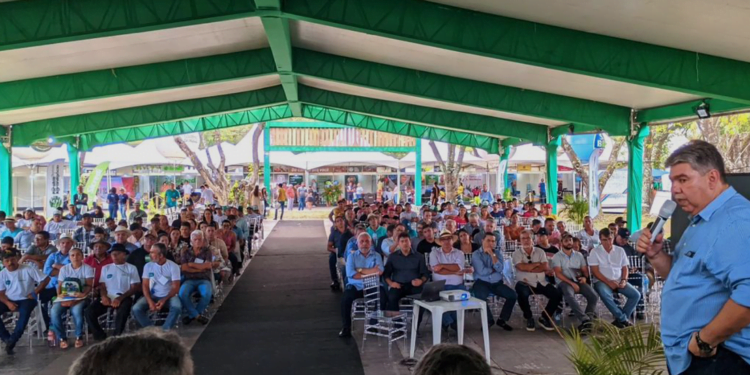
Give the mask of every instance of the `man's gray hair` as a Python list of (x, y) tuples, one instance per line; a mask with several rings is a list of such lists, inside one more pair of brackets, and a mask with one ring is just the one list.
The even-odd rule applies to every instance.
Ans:
[(206, 238), (205, 237), (204, 234), (201, 230), (195, 230), (191, 233), (190, 238), (191, 240), (195, 239), (199, 237), (202, 239)]
[(665, 167), (671, 167), (677, 164), (684, 163), (690, 164), (691, 168), (703, 175), (714, 169), (718, 171), (722, 182), (726, 183), (726, 174), (724, 161), (719, 151), (713, 144), (700, 140), (692, 140), (674, 151), (667, 159), (665, 163)]
[(179, 337), (174, 333), (166, 333), (156, 326), (139, 330), (133, 334), (128, 334), (117, 337), (112, 337), (101, 343), (89, 347), (76, 361), (69, 369), (68, 375), (194, 375), (193, 362), (189, 349), (183, 345)]
[(468, 217), (469, 220), (473, 219), (471, 218), (475, 218), (479, 219), (479, 215), (476, 213), (470, 213)]
[(372, 238), (369, 233), (365, 232), (361, 232), (357, 237), (357, 241), (359, 241), (361, 237), (366, 237), (372, 240)]

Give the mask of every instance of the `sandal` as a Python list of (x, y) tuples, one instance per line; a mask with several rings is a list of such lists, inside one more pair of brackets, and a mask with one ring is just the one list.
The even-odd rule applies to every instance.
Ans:
[(61, 339), (59, 345), (60, 348), (63, 349), (67, 349), (69, 346), (68, 341), (65, 339)]
[(76, 339), (75, 344), (75, 348), (80, 348), (84, 346), (85, 345), (83, 339), (80, 337)]

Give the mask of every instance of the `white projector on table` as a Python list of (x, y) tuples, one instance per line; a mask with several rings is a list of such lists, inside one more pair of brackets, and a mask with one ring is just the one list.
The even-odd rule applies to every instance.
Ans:
[(445, 290), (439, 292), (439, 296), (443, 301), (452, 302), (457, 302), (469, 300), (471, 294), (467, 291), (459, 290)]

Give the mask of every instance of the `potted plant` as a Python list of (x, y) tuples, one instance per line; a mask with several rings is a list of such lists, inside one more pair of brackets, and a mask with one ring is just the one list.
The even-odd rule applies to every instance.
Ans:
[(581, 375), (642, 375), (649, 374), (653, 375), (666, 374), (666, 361), (662, 342), (658, 329), (652, 324), (642, 324), (620, 329), (607, 322), (598, 320), (588, 338), (584, 338), (579, 331), (575, 329), (564, 335), (565, 342), (569, 352), (568, 357), (577, 373)]
[(334, 206), (341, 196), (342, 192), (341, 185), (337, 184), (332, 184), (331, 185), (329, 181), (325, 186), (323, 192), (323, 198), (328, 206)]
[(564, 197), (565, 208), (559, 212), (562, 214), (565, 213), (569, 219), (582, 226), (585, 216), (589, 215), (589, 204), (587, 200), (582, 198), (578, 198), (569, 195)]

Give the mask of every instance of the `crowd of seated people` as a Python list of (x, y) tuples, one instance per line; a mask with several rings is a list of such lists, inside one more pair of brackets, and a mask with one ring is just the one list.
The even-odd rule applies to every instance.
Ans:
[[(342, 326), (339, 336), (348, 338), (351, 334), (350, 312), (353, 302), (362, 296), (362, 277), (376, 273), (381, 277), (381, 309), (399, 311), (402, 298), (420, 293), (426, 282), (445, 280), (445, 289), (469, 289), (475, 297), (487, 301), (492, 297), (505, 301), (498, 317), (488, 308), (488, 323), (509, 331), (513, 329), (509, 323), (515, 303), (520, 307), (528, 332), (540, 327), (546, 330), (555, 330), (555, 321), (560, 321), (563, 307), (567, 306), (579, 322), (578, 329), (584, 331), (590, 329), (600, 299), (614, 318), (613, 325), (622, 328), (630, 325), (633, 320), (642, 318), (644, 279), (651, 278), (654, 274), (633, 276), (634, 269), (629, 257), (639, 256), (629, 244), (629, 233), (620, 217), (613, 228), (594, 229), (591, 217), (586, 217), (580, 232), (569, 232), (566, 228), (570, 225), (551, 214), (549, 205), (521, 204), (515, 199), (509, 202), (498, 201), (488, 205), (456, 206), (449, 202), (437, 207), (427, 205), (416, 209), (411, 204), (377, 203), (367, 205), (362, 199), (353, 204), (341, 199), (329, 216), (333, 224), (328, 240), (329, 264), (332, 290), (344, 289), (341, 302)], [(534, 296), (546, 296), (546, 304), (534, 320)], [(453, 314), (443, 316), (443, 329), (456, 328), (456, 320)], [(584, 307), (575, 297), (579, 293), (586, 302)]]
[[(12, 354), (38, 304), (50, 344), (65, 349), (72, 343), (77, 349), (85, 345), (85, 327), (96, 341), (106, 339), (108, 331), (115, 337), (127, 331), (130, 317), (142, 328), (158, 323), (165, 332), (175, 327), (179, 321), (185, 326), (196, 320), (203, 325), (209, 322), (207, 308), (214, 301), (214, 289), (231, 283), (241, 272), (245, 258), (252, 255), (244, 250), (258, 233), (263, 215), (253, 207), (248, 207), (245, 215), (243, 208), (194, 205), (183, 208), (174, 220), (165, 215), (155, 214), (149, 221), (149, 214), (136, 205), (128, 221), (109, 218), (94, 225), (95, 212), (81, 213), (78, 205), (71, 205), (67, 216), (56, 210), (50, 222), (28, 209), (23, 215), (9, 216), (0, 211), (0, 237), (3, 265), (0, 274), (0, 316), (6, 313), (17, 314), (14, 331), (10, 333), (0, 323), (0, 340), (4, 343), (6, 352)], [(74, 337), (69, 337), (69, 326), (73, 329)]]

